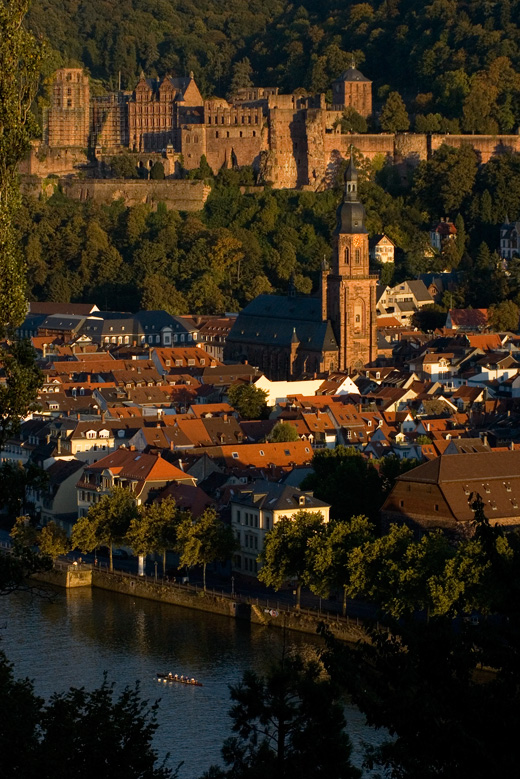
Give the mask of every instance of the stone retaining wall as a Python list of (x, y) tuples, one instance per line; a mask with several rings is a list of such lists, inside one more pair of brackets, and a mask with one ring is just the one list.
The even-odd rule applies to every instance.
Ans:
[(93, 587), (161, 602), (251, 622), (251, 623), (281, 629), (288, 629), (309, 634), (316, 634), (319, 623), (324, 622), (338, 639), (353, 642), (367, 638), (362, 623), (354, 619), (349, 621), (324, 615), (315, 615), (308, 612), (287, 611), (272, 609), (259, 605), (238, 601), (207, 591), (179, 588), (132, 577), (94, 570), (92, 582)]

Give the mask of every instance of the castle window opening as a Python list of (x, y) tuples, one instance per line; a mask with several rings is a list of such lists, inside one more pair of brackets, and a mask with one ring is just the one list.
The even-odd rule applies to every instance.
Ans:
[(241, 137), (243, 136), (243, 132), (241, 130), (239, 133), (240, 138)]
[(215, 138), (219, 138), (219, 131), (215, 131)]
[(252, 133), (253, 137), (256, 137), (256, 132), (254, 129)]
[(67, 106), (70, 107), (72, 106), (72, 99), (67, 99)]

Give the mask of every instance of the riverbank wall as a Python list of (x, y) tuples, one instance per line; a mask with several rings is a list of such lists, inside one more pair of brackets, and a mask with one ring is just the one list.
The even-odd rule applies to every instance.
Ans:
[(43, 571), (33, 574), (30, 579), (46, 584), (50, 584), (54, 586), (63, 587), (68, 589), (82, 587), (92, 587), (93, 572), (91, 568), (86, 566), (81, 568), (67, 567), (60, 566), (48, 571)]
[(315, 635), (320, 624), (325, 624), (333, 635), (339, 639), (350, 642), (367, 639), (367, 634), (361, 620), (354, 618), (343, 618), (335, 614), (319, 613), (308, 610), (301, 610), (256, 598), (242, 598), (210, 590), (205, 591), (196, 587), (169, 583), (157, 582), (150, 578), (141, 578), (133, 575), (92, 569), (92, 587), (110, 591), (228, 617), (271, 628), (292, 630)]
[(349, 642), (369, 639), (362, 619), (348, 617), (344, 618), (335, 613), (296, 608), (276, 600), (241, 596), (211, 589), (205, 590), (195, 585), (184, 585), (150, 577), (142, 577), (118, 571), (111, 572), (106, 569), (96, 568), (86, 564), (69, 566), (59, 562), (53, 570), (31, 575), (31, 580), (69, 589), (81, 587), (96, 588), (200, 611), (218, 615), (270, 628), (291, 630), (315, 635), (320, 625), (325, 625), (336, 638)]

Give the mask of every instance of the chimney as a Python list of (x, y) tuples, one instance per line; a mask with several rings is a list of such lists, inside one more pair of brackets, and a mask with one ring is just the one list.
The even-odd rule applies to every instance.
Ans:
[(80, 418), (80, 414), (78, 411), (76, 414), (76, 418), (79, 422)]
[(101, 413), (101, 420), (104, 424), (105, 420), (105, 414), (106, 414), (105, 410), (102, 410)]
[(181, 459), (179, 458), (178, 462), (178, 466), (180, 470), (184, 472), (183, 464)]
[(135, 445), (131, 445), (130, 447), (129, 445), (129, 450), (133, 452), (137, 450), (136, 449)]

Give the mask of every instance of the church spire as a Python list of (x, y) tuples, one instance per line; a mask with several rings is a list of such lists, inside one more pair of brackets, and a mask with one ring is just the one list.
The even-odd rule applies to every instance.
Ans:
[(335, 232), (337, 235), (342, 234), (368, 233), (365, 224), (365, 219), (366, 215), (364, 207), (358, 198), (358, 172), (353, 159), (353, 151), (351, 146), (350, 160), (345, 171), (345, 183), (343, 200), (340, 204), (337, 210), (337, 223)]
[(350, 159), (345, 171), (344, 178), (345, 185), (344, 190), (344, 202), (357, 202), (358, 200), (357, 194), (358, 172), (353, 159), (353, 147), (351, 144), (350, 149)]

